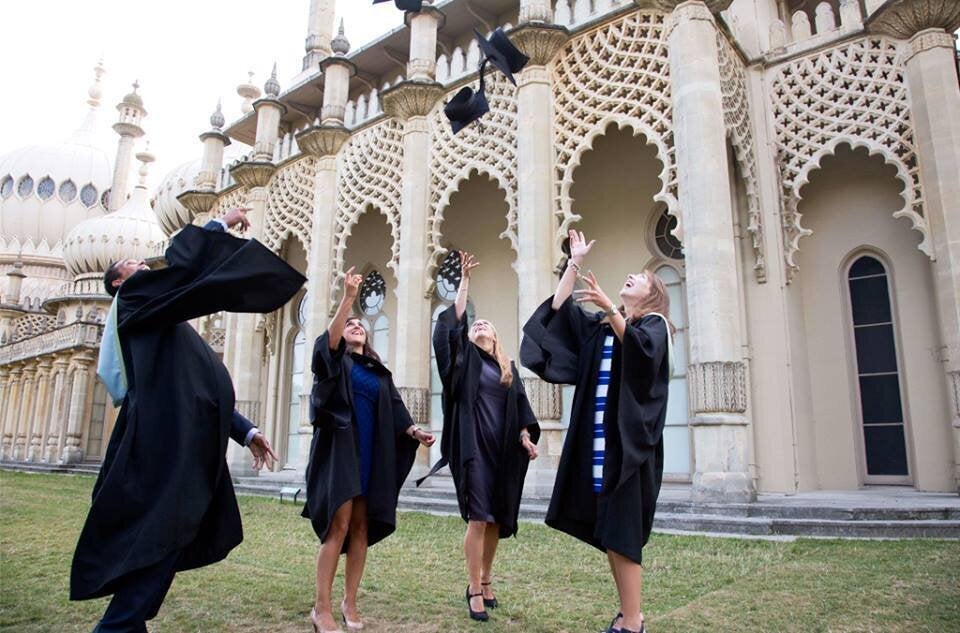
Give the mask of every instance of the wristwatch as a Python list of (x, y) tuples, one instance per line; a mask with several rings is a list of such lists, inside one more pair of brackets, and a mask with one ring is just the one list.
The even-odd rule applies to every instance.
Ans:
[(603, 311), (605, 314), (611, 317), (616, 315), (618, 312), (615, 306), (611, 304), (611, 306)]

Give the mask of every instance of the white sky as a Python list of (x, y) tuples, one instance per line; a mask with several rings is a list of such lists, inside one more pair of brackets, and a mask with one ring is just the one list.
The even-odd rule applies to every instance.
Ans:
[[(149, 182), (154, 187), (175, 165), (199, 157), (202, 150), (197, 135), (209, 128), (208, 119), (220, 97), (227, 122), (239, 118), (241, 101), (235, 87), (246, 80), (248, 70), (255, 72), (254, 81), (261, 89), (275, 60), (278, 65), (278, 77), (284, 90), (301, 70), (310, 0), (26, 0), (3, 0), (3, 34), (0, 38), (0, 156), (23, 145), (57, 143), (67, 138), (81, 123), (87, 111), (87, 90), (94, 78), (93, 68), (102, 56), (105, 69), (100, 115), (105, 145), (113, 151), (118, 138), (108, 127), (117, 120), (115, 106), (137, 78), (148, 114), (143, 123), (146, 134), (137, 146), (138, 152), (146, 139), (158, 161), (152, 165)], [(342, 17), (353, 50), (402, 23), (403, 15), (391, 2), (372, 6), (369, 0), (337, 0), (338, 20)]]

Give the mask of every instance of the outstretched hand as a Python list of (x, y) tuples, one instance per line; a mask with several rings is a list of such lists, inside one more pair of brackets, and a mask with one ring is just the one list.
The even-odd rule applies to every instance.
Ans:
[(265, 466), (270, 470), (278, 459), (269, 442), (261, 432), (257, 432), (251, 440), (248, 446), (253, 456), (253, 470), (258, 471)]
[(479, 262), (473, 254), (465, 251), (459, 251), (461, 260), (461, 279), (469, 279), (472, 270), (478, 266), (479, 266)]
[(361, 283), (363, 279), (362, 275), (354, 274), (355, 267), (350, 267), (346, 272), (344, 276), (344, 297), (352, 301), (357, 297)]
[(568, 232), (569, 240), (570, 256), (573, 261), (580, 264), (595, 244), (596, 240), (592, 240), (588, 243), (582, 231), (570, 230)]
[(222, 221), (231, 229), (240, 224), (240, 231), (242, 232), (251, 226), (250, 220), (246, 217), (246, 213), (251, 210), (249, 207), (235, 207), (226, 212), (222, 218)]
[(592, 271), (588, 271), (586, 275), (581, 276), (582, 281), (586, 284), (587, 288), (572, 291), (578, 303), (591, 302), (598, 306), (605, 311), (615, 308), (614, 304), (602, 290), (595, 275)]

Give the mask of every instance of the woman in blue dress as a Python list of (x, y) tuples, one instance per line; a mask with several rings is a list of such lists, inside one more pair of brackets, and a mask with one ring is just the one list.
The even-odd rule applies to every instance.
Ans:
[(431, 446), (435, 437), (414, 424), (387, 370), (370, 344), (369, 335), (359, 318), (350, 316), (362, 279), (351, 267), (345, 276), (343, 297), (327, 331), (315, 341), (312, 362), (314, 377), (310, 407), (314, 430), (307, 472), (307, 501), (302, 515), (309, 518), (322, 544), (318, 555), (316, 597), (310, 620), (316, 632), (339, 631), (331, 607), (331, 593), (340, 553), (346, 553), (344, 600), (340, 608), (341, 619), (350, 631), (362, 629), (363, 625), (357, 610), (357, 594), (365, 563), (367, 548), (395, 531), (399, 491), (412, 466), (418, 445)]

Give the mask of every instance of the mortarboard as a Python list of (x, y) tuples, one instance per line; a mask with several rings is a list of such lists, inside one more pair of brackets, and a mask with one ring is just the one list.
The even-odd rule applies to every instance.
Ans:
[[(422, 8), (422, 0), (393, 0), (397, 8), (404, 11), (419, 12)], [(385, 2), (390, 0), (373, 0), (373, 4)]]
[(480, 67), (480, 78), (479, 89), (475, 92), (471, 86), (464, 86), (444, 107), (444, 113), (450, 121), (453, 133), (455, 134), (490, 110), (485, 91), (484, 72), (488, 59), (484, 59)]
[(474, 29), (475, 37), (479, 45), (480, 49), (493, 65), (504, 74), (511, 83), (516, 84), (513, 74), (518, 72), (528, 63), (529, 58), (518, 49), (510, 40), (502, 28), (498, 26), (487, 40), (478, 30)]

